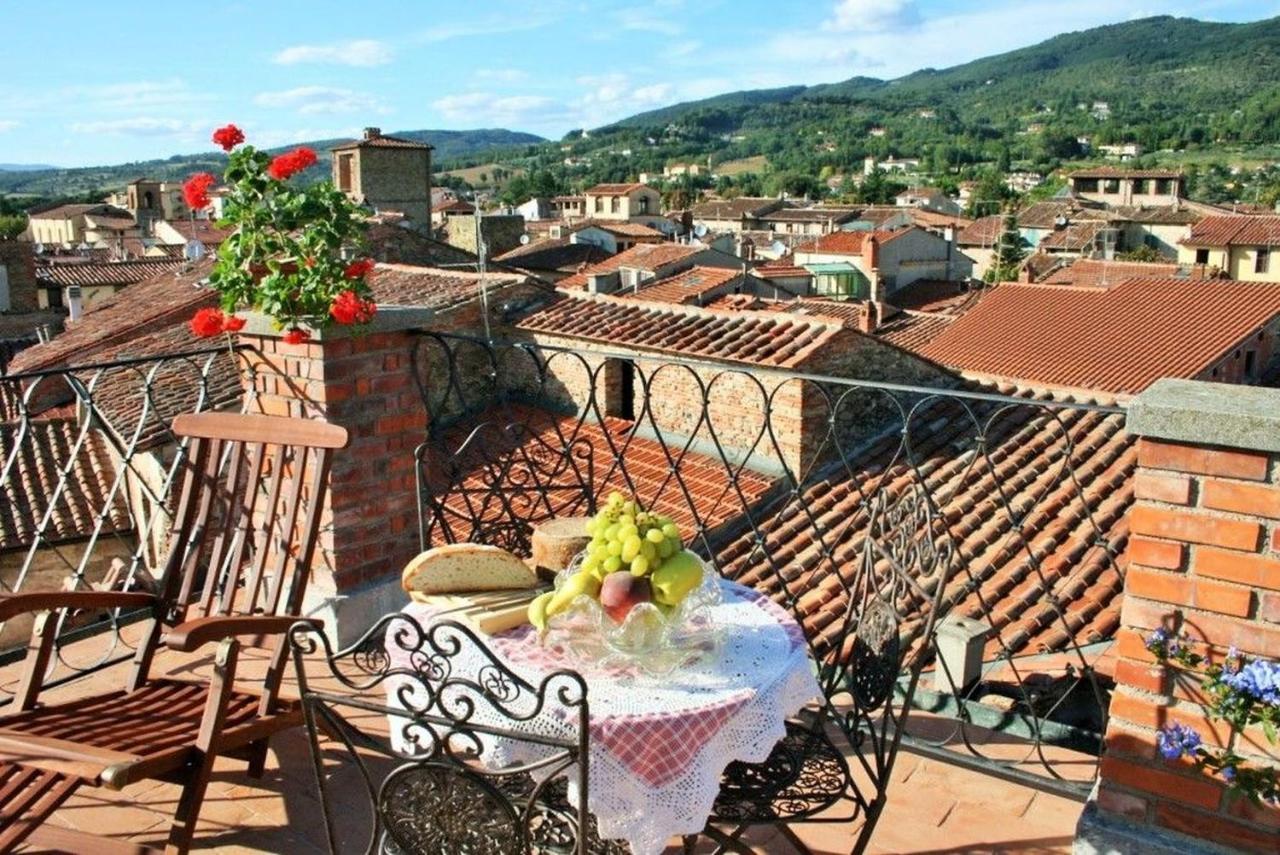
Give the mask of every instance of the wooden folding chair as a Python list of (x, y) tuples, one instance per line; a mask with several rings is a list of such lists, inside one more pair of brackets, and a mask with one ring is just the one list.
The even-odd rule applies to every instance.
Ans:
[[(183, 853), (188, 850), (215, 758), (220, 755), (247, 759), (250, 776), (262, 775), (270, 734), (303, 723), (300, 703), (277, 695), (287, 654), (286, 630), (298, 620), (317, 539), (332, 452), (348, 443), (345, 429), (324, 422), (257, 415), (209, 413), (183, 415), (174, 420), (173, 433), (188, 439), (183, 480), (158, 593), (89, 591), (20, 594), (0, 599), (0, 622), (21, 613), (38, 613), (12, 713), (0, 718), (0, 853), (26, 840), (63, 851), (102, 853), (115, 851)], [(82, 609), (149, 610), (130, 675), (123, 689), (47, 705), (37, 703), (62, 614)], [(53, 827), (43, 821), (81, 785), (119, 789), (145, 778), (181, 782), (183, 789), (165, 848), (158, 850)], [(162, 648), (188, 653), (219, 641), (210, 679), (152, 677), (153, 656)], [(269, 650), (267, 670), (262, 680), (236, 680), (237, 659), (243, 644)]]

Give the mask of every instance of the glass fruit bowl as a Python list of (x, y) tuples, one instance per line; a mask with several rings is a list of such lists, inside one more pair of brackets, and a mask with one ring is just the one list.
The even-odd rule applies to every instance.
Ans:
[[(596, 598), (583, 594), (549, 620), (545, 643), (561, 647), (582, 664), (589, 667), (622, 668), (638, 667), (650, 673), (664, 674), (713, 654), (721, 643), (721, 633), (715, 624), (712, 608), (722, 601), (718, 573), (699, 557), (702, 573), (702, 580), (675, 607), (662, 607), (652, 602), (637, 602), (617, 621)], [(557, 589), (578, 571), (584, 556), (580, 554), (556, 578)]]

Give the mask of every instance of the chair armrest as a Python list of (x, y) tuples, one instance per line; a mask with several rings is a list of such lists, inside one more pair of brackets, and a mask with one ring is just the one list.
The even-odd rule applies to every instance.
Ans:
[(306, 623), (318, 629), (323, 627), (323, 620), (293, 616), (234, 615), (198, 618), (179, 624), (168, 633), (165, 641), (167, 648), (180, 652), (191, 652), (208, 643), (231, 637), (249, 635), (278, 635), (287, 632), (291, 627), (300, 622)]
[(153, 594), (141, 592), (56, 591), (27, 593), (0, 596), (0, 622), (20, 614), (61, 609), (124, 608), (153, 608), (159, 604), (159, 599)]

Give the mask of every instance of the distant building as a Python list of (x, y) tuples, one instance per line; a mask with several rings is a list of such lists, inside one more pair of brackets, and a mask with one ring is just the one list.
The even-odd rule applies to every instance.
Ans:
[(907, 207), (924, 208), (942, 213), (957, 214), (961, 211), (959, 205), (945, 194), (939, 187), (921, 187), (904, 191), (895, 197), (895, 204), (899, 207)]
[(922, 162), (915, 158), (898, 158), (892, 157), (882, 160), (878, 160), (872, 156), (867, 156), (864, 160), (864, 165), (863, 169), (864, 175), (870, 175), (874, 170), (878, 169), (883, 172), (895, 173), (905, 173), (919, 171)]
[(1176, 203), (1185, 193), (1185, 177), (1181, 172), (1169, 170), (1134, 170), (1111, 167), (1098, 167), (1075, 171), (1067, 176), (1071, 193), (1080, 198), (1111, 205), (1168, 205)]
[(1111, 144), (1099, 144), (1096, 148), (1098, 152), (1109, 158), (1123, 161), (1127, 161), (1142, 155), (1142, 148), (1138, 143), (1132, 142), (1127, 143)]
[(365, 129), (362, 139), (332, 147), (332, 172), (334, 185), (357, 203), (369, 205), (378, 211), (393, 211), (402, 213), (410, 224), (421, 230), (427, 230), (431, 222), (431, 145), (382, 134), (380, 128), (370, 127)]
[[(521, 237), (525, 234), (525, 222), (523, 217), (518, 215), (480, 214), (456, 214), (447, 219), (444, 228), (446, 243), (487, 259), (502, 255), (520, 246)], [(479, 231), (483, 247), (477, 246), (477, 216), (479, 220)]]
[(783, 200), (770, 197), (754, 197), (743, 196), (732, 199), (714, 199), (700, 202), (691, 209), (694, 225), (703, 225), (708, 231), (717, 232), (723, 231), (742, 232), (762, 229), (761, 218), (787, 205)]
[(919, 280), (968, 280), (972, 275), (973, 261), (958, 251), (954, 243), (928, 231), (913, 226), (892, 231), (860, 231), (834, 232), (796, 247), (793, 254), (795, 264), (807, 268), (814, 276), (814, 294), (844, 299), (869, 299), (876, 301), (890, 299), (894, 293)]
[(1039, 173), (1026, 171), (1012, 172), (1006, 175), (1004, 183), (1007, 188), (1015, 192), (1027, 192), (1043, 184), (1044, 178)]
[(661, 217), (661, 195), (657, 190), (639, 182), (624, 184), (599, 184), (585, 191), (585, 201), (586, 215), (594, 219), (611, 220), (634, 220)]
[(128, 210), (105, 204), (66, 204), (29, 214), (28, 237), (34, 242), (53, 247), (75, 248), (81, 245), (94, 248), (112, 248), (126, 238), (138, 238), (141, 233), (138, 223)]
[(549, 200), (550, 204), (549, 214), (553, 218), (558, 218), (570, 222), (586, 217), (586, 200), (584, 195), (562, 195), (553, 197)]
[(1255, 216), (1225, 215), (1205, 217), (1193, 225), (1178, 247), (1178, 261), (1183, 264), (1205, 265), (1219, 270), (1233, 280), (1280, 283), (1280, 216)]

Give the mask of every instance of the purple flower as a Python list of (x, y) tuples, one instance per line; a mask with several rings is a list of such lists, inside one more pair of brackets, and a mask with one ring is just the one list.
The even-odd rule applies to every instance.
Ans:
[(1236, 767), (1229, 765), (1220, 768), (1220, 773), (1225, 780), (1229, 783), (1234, 782), (1236, 775)]
[(1158, 731), (1156, 736), (1157, 746), (1163, 757), (1170, 760), (1177, 759), (1185, 754), (1190, 755), (1201, 745), (1201, 737), (1195, 730), (1184, 725), (1176, 723)]
[(1274, 706), (1280, 706), (1280, 663), (1255, 660), (1244, 665), (1236, 671), (1223, 675), (1222, 679), (1224, 683), (1236, 692), (1247, 696), (1258, 702)]

